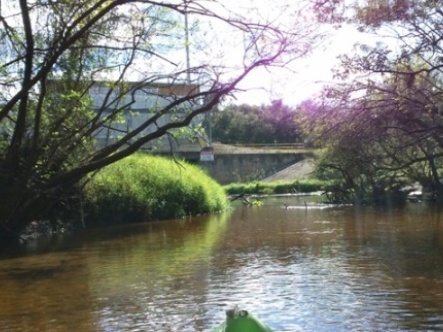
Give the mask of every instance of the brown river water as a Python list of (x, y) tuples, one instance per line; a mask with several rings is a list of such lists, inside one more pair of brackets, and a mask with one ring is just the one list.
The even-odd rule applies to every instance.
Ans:
[(60, 237), (32, 243), (20, 252), (0, 257), (0, 331), (145, 331), (176, 332), (209, 331), (224, 319), (226, 309), (235, 305), (248, 310), (276, 331), (443, 331), (443, 212), (423, 204), (412, 204), (396, 209), (357, 208), (349, 206), (334, 207), (312, 203), (305, 204), (299, 199), (267, 199), (261, 207), (238, 206), (228, 213), (178, 220), (146, 223), (85, 231), (75, 236)]

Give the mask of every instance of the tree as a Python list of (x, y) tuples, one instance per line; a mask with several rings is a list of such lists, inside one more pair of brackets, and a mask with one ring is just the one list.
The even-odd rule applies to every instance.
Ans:
[[(7, 0), (0, 3), (0, 86), (0, 191), (0, 242), (15, 238), (33, 220), (44, 218), (53, 207), (72, 197), (88, 175), (137, 151), (147, 143), (165, 135), (172, 135), (175, 129), (188, 126), (195, 117), (212, 109), (224, 97), (234, 92), (238, 83), (257, 67), (278, 65), (303, 55), (306, 51), (309, 39), (314, 37), (311, 30), (301, 26), (299, 31), (293, 32), (285, 24), (276, 25), (260, 17), (249, 18), (233, 12), (217, 1), (208, 2), (189, 0), (171, 2), (140, 0), (48, 0)], [(224, 63), (219, 57), (207, 58), (191, 67), (177, 59), (184, 48), (192, 42), (189, 32), (198, 34), (198, 23), (208, 28), (211, 24), (224, 25), (224, 33), (229, 32), (231, 42), (238, 40), (235, 33), (240, 35), (239, 67)], [(153, 105), (149, 117), (135, 127), (124, 130), (110, 143), (101, 147), (96, 146), (96, 133), (115, 127), (138, 100), (140, 95), (162, 101)], [(204, 43), (204, 36), (226, 40), (209, 31), (199, 34), (200, 43)], [(98, 87), (103, 88), (99, 98), (91, 98), (91, 92)], [(191, 25), (183, 34), (183, 18), (192, 20)]]
[[(352, 188), (353, 196), (357, 191), (375, 192), (401, 186), (406, 179), (410, 182), (419, 181), (428, 192), (435, 196), (443, 196), (443, 189), (440, 179), (443, 175), (442, 114), (442, 45), (443, 35), (440, 28), (443, 18), (440, 1), (374, 1), (352, 2), (326, 0), (317, 2), (318, 16), (325, 22), (356, 24), (362, 32), (370, 32), (380, 36), (378, 41), (372, 45), (359, 44), (359, 52), (342, 56), (342, 65), (336, 72), (338, 78), (344, 79), (344, 84), (326, 88), (324, 92), (324, 104), (320, 112), (305, 112), (311, 119), (315, 113), (315, 132), (328, 141), (329, 151), (323, 166), (337, 167), (340, 163), (340, 171), (347, 171), (342, 187)], [(355, 170), (357, 175), (349, 177), (349, 170)], [(363, 176), (364, 181), (356, 181)]]
[(212, 119), (213, 138), (223, 143), (241, 143), (245, 144), (264, 143), (292, 143), (300, 140), (299, 131), (296, 126), (295, 119), (295, 111), (278, 100), (269, 105), (254, 106), (248, 105), (230, 105), (215, 114)]

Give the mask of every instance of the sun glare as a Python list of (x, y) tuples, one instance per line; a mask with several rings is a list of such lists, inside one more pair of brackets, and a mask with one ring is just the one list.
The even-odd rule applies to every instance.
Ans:
[(325, 85), (332, 85), (338, 81), (334, 80), (332, 69), (336, 67), (340, 66), (339, 55), (344, 54), (351, 54), (355, 52), (354, 45), (358, 42), (373, 42), (373, 38), (359, 32), (354, 28), (348, 27), (344, 27), (339, 30), (331, 30), (324, 42), (304, 57), (296, 60), (284, 68), (270, 68), (266, 69), (262, 68), (253, 73), (238, 86), (240, 90), (233, 101), (234, 103), (259, 104), (268, 104), (273, 100), (282, 99), (287, 105), (295, 105), (318, 94)]

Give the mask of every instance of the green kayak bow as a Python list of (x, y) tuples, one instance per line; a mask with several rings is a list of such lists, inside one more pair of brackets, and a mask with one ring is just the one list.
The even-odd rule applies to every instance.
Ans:
[(226, 320), (216, 327), (212, 332), (273, 332), (272, 330), (257, 319), (251, 315), (245, 310), (238, 310), (238, 308), (226, 310)]

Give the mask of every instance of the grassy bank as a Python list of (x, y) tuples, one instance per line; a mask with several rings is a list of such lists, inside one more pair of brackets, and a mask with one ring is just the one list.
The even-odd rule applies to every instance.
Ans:
[(174, 218), (224, 210), (229, 206), (224, 189), (201, 169), (184, 161), (177, 162), (167, 158), (138, 154), (106, 167), (93, 177), (85, 189), (87, 224), (119, 223), (124, 222), (156, 220)]
[(308, 179), (304, 180), (298, 180), (290, 182), (272, 182), (270, 183), (264, 182), (234, 183), (224, 186), (224, 188), (229, 195), (250, 194), (276, 194), (299, 193), (307, 193), (316, 191), (320, 191), (324, 190), (327, 184), (326, 182), (316, 179)]

